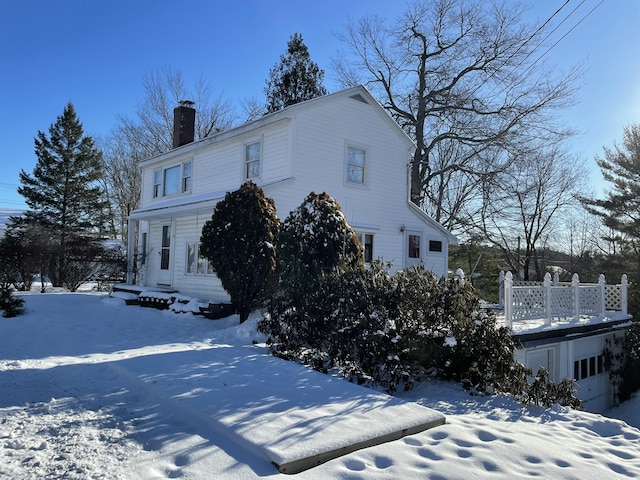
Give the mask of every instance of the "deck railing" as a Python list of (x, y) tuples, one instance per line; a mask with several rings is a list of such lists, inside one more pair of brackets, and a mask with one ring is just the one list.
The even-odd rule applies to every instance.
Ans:
[(571, 282), (559, 282), (557, 274), (552, 278), (549, 273), (545, 274), (543, 282), (523, 282), (514, 280), (511, 272), (500, 272), (500, 303), (504, 308), (505, 322), (510, 328), (513, 322), (535, 319), (543, 319), (548, 326), (554, 318), (577, 318), (582, 315), (597, 316), (604, 316), (607, 311), (620, 311), (627, 314), (627, 289), (628, 283), (626, 274), (622, 276), (620, 285), (606, 285), (605, 278), (601, 273), (597, 284), (581, 284), (578, 275), (574, 274)]

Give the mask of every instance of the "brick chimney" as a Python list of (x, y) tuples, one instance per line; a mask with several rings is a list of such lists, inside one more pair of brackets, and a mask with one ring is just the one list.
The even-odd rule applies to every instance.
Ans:
[(195, 137), (195, 120), (196, 110), (193, 108), (194, 102), (185, 100), (179, 102), (179, 105), (174, 110), (173, 148), (176, 148), (194, 141)]

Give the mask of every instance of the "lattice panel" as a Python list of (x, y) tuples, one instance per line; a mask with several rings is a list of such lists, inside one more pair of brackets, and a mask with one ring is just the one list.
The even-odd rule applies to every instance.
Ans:
[(545, 296), (543, 287), (514, 287), (512, 291), (513, 299), (513, 305), (512, 312), (513, 316), (512, 321), (542, 318), (545, 316), (545, 308), (544, 304)]
[(622, 285), (605, 285), (606, 310), (622, 310)]
[(574, 308), (574, 288), (560, 286), (560, 287), (551, 287), (552, 305), (552, 317), (572, 317)]
[(590, 315), (598, 315), (600, 312), (600, 288), (597, 286), (580, 286), (580, 313)]

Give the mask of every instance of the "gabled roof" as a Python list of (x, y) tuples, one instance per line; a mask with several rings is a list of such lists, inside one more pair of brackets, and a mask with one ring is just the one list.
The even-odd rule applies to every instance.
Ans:
[(410, 208), (414, 213), (426, 223), (431, 226), (435, 229), (443, 234), (447, 239), (449, 243), (454, 244), (458, 244), (458, 238), (455, 236), (444, 227), (432, 218), (425, 212), (408, 199), (407, 201)]
[(226, 131), (220, 132), (142, 161), (140, 165), (144, 167), (182, 154), (188, 154), (224, 140), (244, 134), (265, 126), (290, 121), (296, 111), (312, 108), (319, 103), (329, 102), (341, 98), (350, 98), (354, 101), (359, 101), (372, 106), (373, 111), (383, 119), (389, 126), (406, 144), (408, 149), (414, 148), (414, 143), (411, 139), (399, 126), (369, 91), (366, 87), (360, 85), (295, 104), (273, 113), (267, 114), (262, 117)]

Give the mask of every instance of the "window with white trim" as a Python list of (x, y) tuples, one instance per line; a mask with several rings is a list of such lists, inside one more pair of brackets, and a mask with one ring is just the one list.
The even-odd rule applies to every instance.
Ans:
[(578, 381), (592, 376), (605, 374), (608, 370), (603, 353), (574, 361), (574, 379)]
[(154, 171), (154, 175), (153, 198), (176, 195), (183, 193), (190, 193), (192, 186), (192, 162), (188, 161), (181, 164), (173, 165), (172, 166)]
[(154, 172), (154, 182), (153, 197), (156, 198), (160, 196), (161, 196), (162, 180), (162, 170), (157, 170), (155, 171)]
[(187, 192), (191, 192), (192, 180), (192, 164), (190, 161), (184, 163), (182, 169), (182, 191), (183, 193)]
[(442, 252), (442, 248), (443, 246), (442, 241), (436, 240), (430, 240), (429, 243), (429, 252)]
[(200, 243), (192, 242), (194, 243), (187, 243), (186, 266), (186, 274), (191, 275), (214, 275), (215, 273), (209, 261), (205, 257), (200, 254)]
[(365, 184), (366, 180), (366, 150), (351, 146), (347, 146), (346, 171), (346, 182), (354, 184)]
[(260, 177), (261, 163), (261, 142), (256, 142), (245, 145), (245, 179), (252, 179)]
[(373, 234), (357, 232), (357, 236), (360, 243), (363, 248), (363, 252), (364, 258), (365, 263), (371, 263), (373, 260), (373, 246), (374, 236)]

